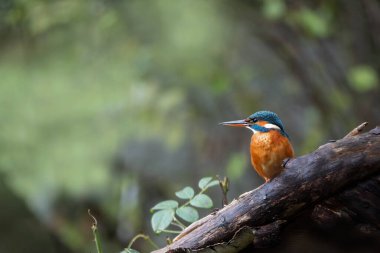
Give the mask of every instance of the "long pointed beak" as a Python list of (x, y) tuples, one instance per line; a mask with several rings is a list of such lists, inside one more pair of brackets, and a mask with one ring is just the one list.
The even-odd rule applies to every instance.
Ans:
[(236, 127), (244, 127), (248, 126), (248, 123), (244, 120), (237, 120), (233, 121), (230, 121), (219, 123), (219, 125), (231, 126)]

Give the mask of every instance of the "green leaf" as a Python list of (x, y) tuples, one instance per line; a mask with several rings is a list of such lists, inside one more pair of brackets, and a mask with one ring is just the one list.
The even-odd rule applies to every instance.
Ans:
[(128, 249), (125, 249), (121, 252), (119, 253), (141, 253), (138, 251), (130, 248), (126, 248)]
[(205, 177), (201, 179), (198, 184), (199, 188), (203, 190), (203, 189), (214, 186), (219, 184), (219, 181), (217, 180), (211, 180), (214, 178), (210, 177)]
[(192, 187), (186, 186), (188, 187), (186, 187), (181, 190), (176, 192), (175, 194), (178, 198), (185, 199), (191, 199), (194, 195), (194, 191)]
[(212, 180), (212, 177), (205, 177), (201, 179), (200, 180), (198, 184), (199, 188), (202, 189), (206, 188), (208, 183)]
[(161, 210), (153, 214), (151, 221), (152, 228), (155, 233), (160, 233), (160, 232), (168, 227), (172, 221), (174, 217), (174, 210), (172, 209), (164, 209), (166, 210)]
[(213, 180), (207, 184), (207, 187), (210, 187), (214, 186), (219, 185), (219, 181), (217, 180)]
[(168, 200), (160, 202), (154, 206), (151, 210), (151, 211), (156, 210), (169, 209), (173, 209), (178, 207), (178, 202), (174, 200)]
[(195, 208), (187, 206), (183, 206), (185, 207), (181, 207), (176, 210), (176, 213), (179, 217), (188, 222), (192, 222), (191, 223), (196, 221), (199, 219), (199, 215), (197, 210)]
[(354, 67), (349, 71), (348, 78), (352, 87), (359, 92), (365, 92), (375, 88), (378, 83), (378, 77), (376, 72), (371, 66), (365, 65), (359, 65)]
[(196, 195), (190, 202), (190, 204), (196, 207), (203, 208), (211, 208), (213, 205), (212, 199), (208, 196), (204, 194), (198, 194), (200, 195)]

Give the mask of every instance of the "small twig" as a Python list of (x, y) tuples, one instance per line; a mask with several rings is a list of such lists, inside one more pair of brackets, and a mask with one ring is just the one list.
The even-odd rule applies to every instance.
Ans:
[(223, 205), (224, 206), (228, 205), (227, 192), (228, 194), (229, 186), (229, 179), (226, 177), (223, 178), (223, 180), (220, 179), (218, 175), (217, 176), (217, 180), (218, 178), (220, 189), (221, 187), (223, 197), (222, 201)]
[(132, 246), (137, 239), (141, 238), (149, 242), (155, 249), (159, 249), (158, 245), (156, 245), (148, 235), (143, 234), (139, 234), (137, 235), (133, 238), (132, 239), (129, 244), (128, 243), (127, 249), (131, 249)]
[(368, 124), (368, 122), (364, 122), (358, 126), (348, 133), (343, 139), (349, 137), (355, 136), (359, 134), (359, 133), (363, 131), (363, 130)]
[(102, 253), (103, 252), (101, 246), (101, 242), (97, 232), (97, 221), (95, 217), (91, 214), (90, 209), (88, 209), (88, 213), (91, 218), (92, 218), (94, 222), (91, 227), (93, 234), (96, 247), (98, 253)]

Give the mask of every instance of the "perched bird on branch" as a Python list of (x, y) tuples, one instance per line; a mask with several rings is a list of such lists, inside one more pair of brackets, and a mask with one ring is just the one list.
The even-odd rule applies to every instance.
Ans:
[(288, 135), (285, 131), (281, 120), (275, 113), (268, 111), (258, 111), (245, 119), (219, 123), (223, 125), (237, 127), (244, 127), (250, 129), (253, 133), (251, 139), (250, 148), (251, 162), (254, 168), (259, 175), (264, 178), (266, 182), (267, 182), (279, 174), (282, 170), (284, 160), (294, 157), (294, 151), (289, 139)]

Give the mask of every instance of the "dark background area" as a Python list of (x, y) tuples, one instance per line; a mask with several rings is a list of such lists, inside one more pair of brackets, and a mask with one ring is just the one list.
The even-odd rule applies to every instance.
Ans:
[[(0, 252), (95, 252), (87, 208), (97, 217), (105, 252), (120, 252), (133, 236), (142, 231), (151, 234), (149, 209), (157, 202), (174, 197), (174, 192), (187, 185), (194, 186), (201, 177), (219, 175), (229, 177), (231, 182), (230, 199), (264, 183), (251, 168), (249, 157), (250, 131), (217, 126), (219, 122), (243, 118), (258, 110), (274, 110), (281, 118), (298, 155), (306, 154), (331, 139), (340, 138), (363, 121), (369, 121), (371, 127), (380, 122), (380, 2), (373, 0), (302, 1), (298, 0), (236, 1), (178, 1), (98, 0), (88, 1), (66, 0), (0, 0)], [(320, 246), (324, 252), (339, 252), (344, 249), (304, 232), (295, 242), (303, 249)], [(211, 191), (216, 207), (220, 207), (221, 195), (216, 189)], [(142, 241), (135, 246), (144, 252), (152, 249)], [(161, 245), (165, 245), (165, 236), (153, 237)], [(368, 251), (373, 247), (363, 239)], [(283, 251), (289, 244), (273, 250)], [(353, 236), (359, 243), (363, 238)], [(344, 231), (329, 236), (341, 235)]]

